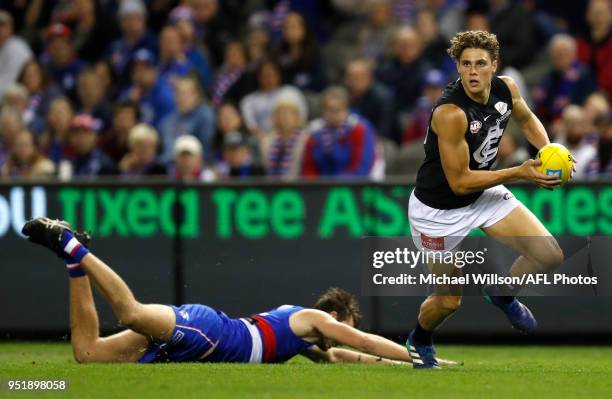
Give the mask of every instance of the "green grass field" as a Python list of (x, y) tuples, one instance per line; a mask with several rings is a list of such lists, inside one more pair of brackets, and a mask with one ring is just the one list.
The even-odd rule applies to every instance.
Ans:
[(612, 398), (612, 347), (547, 347), (525, 346), (483, 347), (473, 346), (439, 346), (439, 356), (463, 361), (464, 365), (436, 371), (421, 371), (402, 366), (322, 365), (299, 359), (283, 365), (175, 364), (139, 365), (135, 364), (79, 365), (72, 359), (70, 346), (66, 344), (18, 343), (0, 343), (0, 379), (15, 378), (67, 378), (71, 382), (68, 391), (63, 393), (0, 393), (0, 397), (26, 398), (55, 397), (88, 398), (284, 398), (318, 397), (323, 398), (527, 398)]

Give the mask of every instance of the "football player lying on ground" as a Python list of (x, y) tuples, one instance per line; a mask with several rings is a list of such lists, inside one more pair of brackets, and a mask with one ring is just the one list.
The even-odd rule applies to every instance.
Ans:
[[(69, 276), (70, 297), (71, 341), (75, 358), (79, 363), (102, 362), (234, 362), (268, 363), (283, 362), (301, 353), (313, 361), (330, 362), (373, 363), (408, 363), (422, 361), (417, 358), (411, 359), (405, 347), (377, 335), (365, 333), (355, 328), (360, 318), (358, 307), (352, 295), (334, 287), (319, 298), (314, 309), (285, 305), (271, 311), (239, 319), (230, 319), (224, 313), (203, 305), (190, 304), (177, 307), (157, 304), (143, 304), (138, 302), (124, 281), (106, 264), (90, 252), (87, 246), (90, 237), (85, 233), (73, 232), (67, 222), (42, 218), (26, 222), (22, 231), (32, 242), (42, 245), (65, 259)], [(99, 323), (90, 285), (90, 280), (110, 305), (121, 324), (127, 327), (125, 331), (103, 338), (99, 336)], [(332, 348), (334, 344), (346, 345), (361, 352), (338, 348)], [(440, 364), (450, 365), (456, 362), (439, 359)]]

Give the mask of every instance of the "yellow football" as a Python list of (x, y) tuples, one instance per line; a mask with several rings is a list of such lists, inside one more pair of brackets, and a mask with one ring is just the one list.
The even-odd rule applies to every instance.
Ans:
[(562, 181), (561, 185), (567, 184), (572, 175), (572, 170), (574, 163), (574, 159), (569, 150), (563, 145), (556, 143), (552, 143), (543, 147), (538, 151), (536, 159), (541, 160), (542, 164), (535, 168), (540, 172), (547, 175), (557, 175)]

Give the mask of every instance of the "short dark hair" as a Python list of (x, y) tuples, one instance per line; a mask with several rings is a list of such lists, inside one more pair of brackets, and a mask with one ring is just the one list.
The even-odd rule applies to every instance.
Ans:
[(134, 102), (129, 100), (124, 100), (126, 101), (121, 101), (115, 104), (113, 108), (113, 115), (117, 115), (121, 111), (129, 109), (133, 112), (135, 116), (137, 121), (141, 119), (140, 110), (139, 105), (138, 104)]
[(361, 315), (358, 304), (354, 296), (341, 288), (331, 287), (319, 297), (314, 306), (314, 308), (328, 313), (335, 311), (338, 315), (338, 321), (344, 321), (352, 318), (355, 326), (357, 326), (361, 319)]
[(486, 50), (489, 54), (492, 60), (495, 61), (499, 59), (500, 46), (495, 34), (484, 31), (466, 31), (457, 33), (450, 41), (451, 46), (447, 49), (447, 53), (457, 62), (458, 62), (463, 51), (468, 48), (474, 48)]

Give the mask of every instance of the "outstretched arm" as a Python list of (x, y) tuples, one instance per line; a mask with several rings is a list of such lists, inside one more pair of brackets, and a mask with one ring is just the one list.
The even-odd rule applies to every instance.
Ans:
[(412, 364), (408, 361), (400, 361), (387, 359), (382, 357), (378, 357), (352, 350), (341, 348), (331, 348), (325, 352), (318, 347), (313, 345), (313, 347), (303, 352), (302, 354), (315, 362), (326, 363), (351, 363), (374, 364)]
[[(316, 362), (323, 362), (336, 363), (340, 362), (372, 364), (398, 364), (413, 363), (405, 347), (378, 335), (366, 333), (348, 325), (339, 322), (328, 314), (319, 310), (309, 309), (300, 312), (299, 328), (305, 330), (312, 329), (316, 330), (325, 337), (332, 340), (341, 345), (352, 347), (358, 351), (341, 348), (334, 348), (324, 351), (316, 346), (301, 354)], [(443, 359), (437, 359), (441, 365), (457, 365), (455, 361)]]
[(380, 336), (363, 332), (346, 324), (339, 322), (330, 315), (324, 312), (312, 309), (300, 311), (301, 325), (305, 331), (315, 331), (324, 337), (342, 345), (351, 347), (367, 354), (392, 360), (396, 360), (408, 362), (410, 358), (406, 348)]

